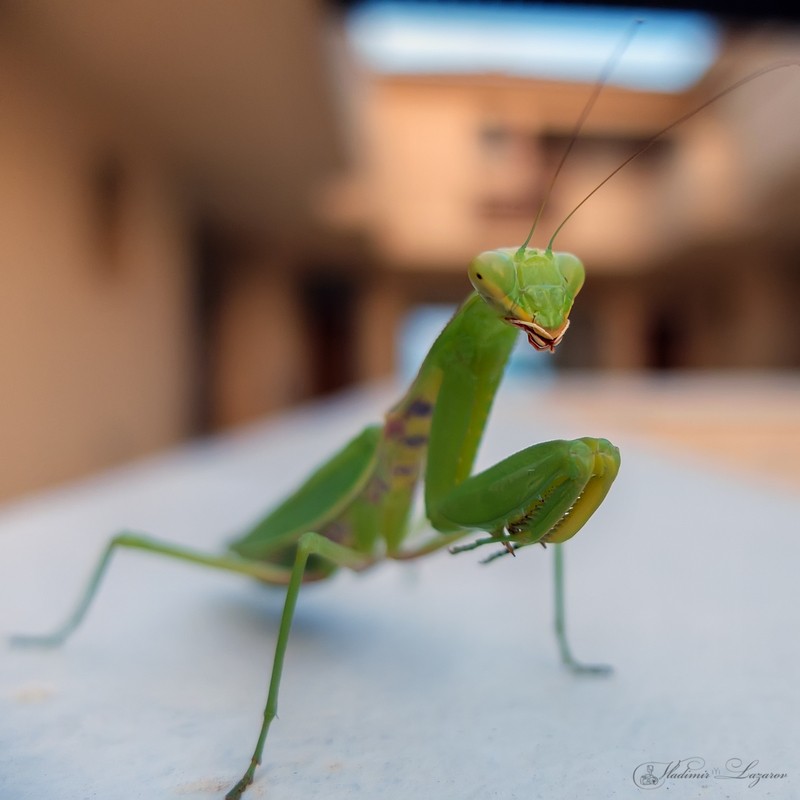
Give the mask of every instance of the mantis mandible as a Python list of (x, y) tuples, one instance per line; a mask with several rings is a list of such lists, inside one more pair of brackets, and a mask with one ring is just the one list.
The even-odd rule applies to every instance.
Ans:
[[(50, 646), (61, 644), (85, 617), (114, 552), (120, 549), (137, 549), (253, 577), (266, 583), (287, 586), (261, 728), (247, 770), (225, 797), (238, 800), (253, 781), (277, 707), (283, 665), (299, 591), (304, 583), (329, 578), (339, 567), (361, 572), (385, 559), (410, 560), (447, 548), (454, 554), (495, 545), (486, 562), (532, 545), (554, 544), (555, 628), (562, 662), (575, 672), (603, 673), (608, 668), (581, 664), (573, 658), (565, 633), (562, 544), (579, 532), (603, 501), (621, 466), (618, 448), (602, 437), (552, 441), (531, 445), (478, 474), (470, 474), (491, 406), (519, 329), (536, 350), (554, 351), (567, 331), (572, 306), (584, 282), (585, 270), (577, 256), (552, 250), (553, 239), (576, 210), (624, 165), (628, 159), (577, 205), (557, 229), (545, 250), (528, 246), (536, 221), (522, 246), (492, 250), (478, 255), (467, 268), (473, 290), (435, 341), (407, 392), (387, 413), (382, 424), (369, 425), (317, 469), (291, 495), (218, 556), (132, 533), (121, 533), (109, 541), (74, 612), (60, 629), (48, 636), (16, 636), (16, 643)], [(421, 544), (406, 545), (414, 493), (423, 481), (426, 516), (435, 533)], [(786, 64), (766, 68), (736, 83), (656, 134), (635, 156), (676, 125), (741, 84)], [(578, 122), (576, 136), (606, 78), (602, 77)], [(466, 545), (454, 544), (475, 530), (484, 533)], [(552, 186), (569, 151), (569, 147), (554, 174)]]

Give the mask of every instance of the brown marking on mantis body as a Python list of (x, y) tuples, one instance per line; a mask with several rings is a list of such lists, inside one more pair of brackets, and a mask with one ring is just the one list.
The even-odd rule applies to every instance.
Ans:
[(373, 476), (370, 480), (365, 489), (364, 496), (367, 502), (378, 505), (389, 490), (389, 485), (381, 478), (377, 476)]
[(433, 411), (433, 404), (421, 398), (413, 400), (407, 409), (406, 416), (411, 417), (426, 417), (431, 415)]
[(342, 544), (350, 540), (351, 529), (350, 525), (340, 520), (336, 520), (322, 527), (320, 532), (325, 538), (337, 543)]
[(418, 466), (413, 464), (396, 464), (392, 470), (392, 474), (397, 477), (414, 477), (418, 472)]
[(394, 416), (388, 416), (384, 428), (384, 433), (388, 439), (399, 439), (405, 434), (405, 423), (402, 418)]

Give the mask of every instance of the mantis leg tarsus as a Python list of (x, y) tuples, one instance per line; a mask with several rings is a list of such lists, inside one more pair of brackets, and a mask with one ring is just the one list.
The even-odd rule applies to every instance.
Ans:
[(247, 788), (253, 783), (255, 771), (259, 765), (260, 762), (256, 762), (251, 760), (251, 764), (245, 774), (225, 796), (225, 800), (239, 800)]
[(573, 673), (579, 675), (591, 675), (596, 676), (609, 675), (614, 671), (610, 665), (600, 664), (589, 664), (581, 662), (574, 658), (566, 636), (564, 574), (563, 544), (554, 544), (554, 579), (555, 613), (554, 626), (562, 664)]
[[(449, 547), (449, 552), (453, 555), (474, 550), (486, 544), (496, 543), (501, 543), (504, 541), (496, 536), (491, 536), (487, 537), (484, 537), (467, 544)], [(500, 555), (507, 555), (507, 550), (500, 551)]]
[(100, 584), (109, 564), (114, 551), (119, 544), (117, 540), (121, 537), (115, 537), (109, 541), (95, 567), (78, 604), (70, 616), (63, 625), (51, 633), (42, 635), (14, 635), (9, 638), (9, 643), (16, 647), (34, 647), (51, 648), (59, 646), (73, 633), (83, 620), (99, 588)]
[(514, 545), (504, 542), (504, 549), (497, 551), (486, 557), (479, 562), (482, 565), (486, 565), (502, 557), (509, 555), (516, 557), (515, 549)]

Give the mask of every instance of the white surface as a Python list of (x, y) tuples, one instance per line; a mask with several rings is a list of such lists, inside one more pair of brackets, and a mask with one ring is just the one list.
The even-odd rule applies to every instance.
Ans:
[[(798, 642), (799, 501), (790, 496), (701, 472), (623, 443), (623, 463), (617, 484), (600, 512), (567, 550), (569, 625), (577, 656), (614, 664), (612, 678), (578, 679), (560, 669), (551, 632), (550, 554), (535, 547), (487, 566), (477, 564), (480, 554), (438, 554), (413, 564), (385, 564), (360, 576), (346, 574), (302, 591), (287, 657), (279, 709), (256, 782), (245, 797), (279, 800), (314, 798), (457, 798), (640, 798), (631, 774), (640, 763), (702, 757), (712, 777), (674, 779), (659, 787), (671, 797), (800, 797)], [(88, 620), (64, 647), (54, 651), (13, 650), (0, 643), (0, 798), (120, 798), (204, 798), (221, 796), (247, 765), (260, 721), (282, 595), (242, 578), (127, 551), (118, 555)], [(218, 441), (203, 443), (159, 459), (9, 507), (0, 516), (0, 633), (49, 631), (67, 614), (108, 534), (125, 527), (212, 550), (249, 523), (332, 449), (385, 406), (385, 396), (359, 395)], [(484, 465), (536, 439), (603, 434), (567, 420), (546, 428), (547, 394), (527, 388), (501, 394), (481, 458)], [(756, 769), (789, 774), (749, 787), (750, 781), (718, 778), (729, 759), (760, 760)]]

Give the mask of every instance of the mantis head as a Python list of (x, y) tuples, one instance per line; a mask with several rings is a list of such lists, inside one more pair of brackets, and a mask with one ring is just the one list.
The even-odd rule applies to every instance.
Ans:
[(550, 250), (523, 247), (518, 249), (506, 248), (481, 253), (469, 265), (469, 278), (474, 288), (487, 304), (507, 323), (523, 330), (534, 349), (555, 351), (569, 325), (569, 315), (574, 301), (583, 284), (585, 275), (584, 267), (578, 258), (568, 253), (555, 253)]

